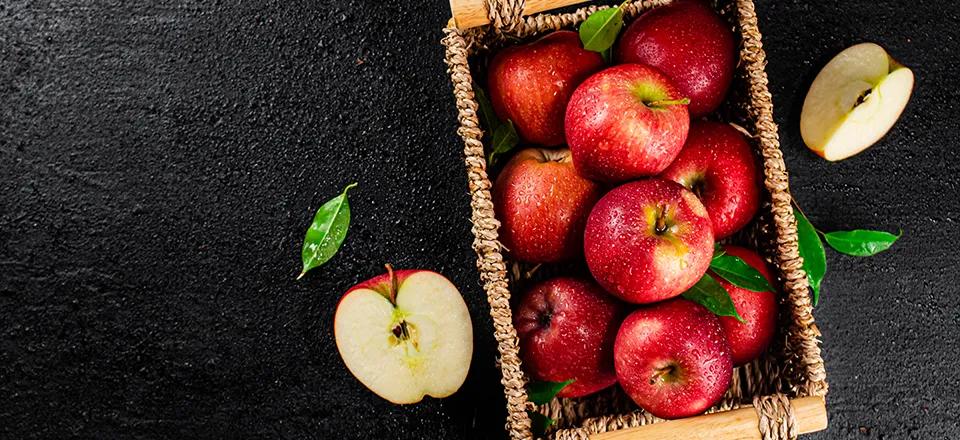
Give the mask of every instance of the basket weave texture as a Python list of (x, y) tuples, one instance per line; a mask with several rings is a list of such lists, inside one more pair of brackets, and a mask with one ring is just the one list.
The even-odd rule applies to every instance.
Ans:
[[(819, 343), (820, 333), (814, 321), (806, 277), (798, 251), (796, 224), (791, 205), (787, 171), (781, 153), (765, 69), (766, 60), (752, 0), (727, 0), (716, 5), (718, 12), (728, 21), (740, 41), (739, 65), (727, 102), (712, 118), (743, 126), (762, 161), (766, 199), (755, 222), (732, 240), (758, 249), (777, 269), (780, 329), (766, 356), (735, 370), (731, 387), (720, 403), (707, 412), (718, 412), (752, 405), (760, 418), (759, 429), (763, 439), (794, 439), (797, 435), (789, 397), (825, 396), (828, 388)], [(590, 6), (568, 13), (522, 17), (523, 0), (486, 0), (491, 25), (463, 31), (451, 26), (445, 29), (446, 60), (454, 88), (471, 197), (474, 248), (478, 256), (477, 264), (489, 304), (497, 342), (508, 413), (506, 428), (512, 440), (532, 439), (528, 410), (537, 410), (559, 421), (549, 435), (556, 439), (586, 439), (592, 434), (661, 421), (638, 408), (618, 387), (581, 399), (557, 399), (538, 408), (528, 401), (510, 305), (511, 283), (523, 278), (517, 264), (508, 265), (498, 239), (498, 227), (490, 192), (492, 184), (488, 174), (471, 69), (497, 49), (524, 39), (563, 29), (573, 29), (591, 13), (604, 7)], [(649, 9), (666, 4), (670, 0), (634, 0), (623, 8), (627, 20)]]

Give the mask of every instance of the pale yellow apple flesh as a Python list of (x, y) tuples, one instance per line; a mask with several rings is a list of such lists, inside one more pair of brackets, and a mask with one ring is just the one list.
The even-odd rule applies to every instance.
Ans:
[(841, 160), (861, 152), (882, 138), (897, 120), (908, 102), (912, 91), (914, 78), (910, 70), (892, 60), (883, 48), (873, 43), (862, 43), (850, 47), (841, 52), (822, 69), (813, 82), (805, 99), (800, 118), (801, 134), (806, 146), (829, 161)]
[(395, 306), (382, 294), (370, 289), (354, 289), (342, 299), (336, 313), (334, 327), (337, 347), (347, 367), (354, 376), (370, 390), (393, 403), (406, 404), (419, 402), (425, 396), (446, 397), (458, 390), (465, 380), (472, 356), (473, 346), (472, 326), (468, 310), (457, 288), (446, 278), (434, 272), (422, 271), (409, 276), (398, 286)]

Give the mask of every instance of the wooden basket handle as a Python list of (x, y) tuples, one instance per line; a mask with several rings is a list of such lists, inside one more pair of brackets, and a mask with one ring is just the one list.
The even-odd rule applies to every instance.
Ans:
[[(761, 440), (763, 437), (759, 429), (759, 419), (755, 409), (751, 407), (737, 409), (694, 417), (661, 422), (634, 428), (624, 429), (591, 435), (589, 440), (652, 440), (673, 439), (696, 440)], [(827, 426), (827, 416), (824, 398), (818, 396), (790, 399), (798, 434), (802, 434), (824, 430)]]
[[(452, 16), (451, 24), (461, 30), (489, 24), (490, 20), (487, 7), (488, 2), (500, 3), (512, 0), (450, 0), (450, 5)], [(517, 2), (522, 6), (522, 16), (530, 15), (541, 12), (586, 2), (587, 0), (526, 0)]]

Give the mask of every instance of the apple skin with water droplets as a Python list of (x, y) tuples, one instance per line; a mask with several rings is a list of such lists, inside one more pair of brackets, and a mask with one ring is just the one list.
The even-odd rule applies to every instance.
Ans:
[(568, 149), (551, 150), (534, 148), (518, 152), (507, 164), (497, 178), (493, 188), (494, 209), (501, 224), (499, 231), (500, 240), (514, 258), (521, 261), (536, 263), (555, 262), (573, 259), (581, 255), (583, 247), (583, 232), (587, 218), (593, 205), (602, 196), (602, 189), (598, 184), (583, 177), (575, 171)]
[(520, 137), (526, 142), (544, 146), (555, 146), (564, 143), (564, 114), (569, 98), (578, 85), (591, 74), (603, 68), (604, 64), (601, 54), (583, 49), (577, 32), (563, 30), (551, 33), (531, 43), (506, 48), (497, 53), (489, 64), (487, 85), (490, 99), (495, 111), (501, 120), (512, 120)]
[(621, 35), (616, 51), (616, 60), (621, 63), (638, 63), (651, 65), (665, 74), (677, 88), (682, 96), (690, 99), (689, 112), (694, 117), (705, 115), (719, 107), (726, 95), (732, 81), (737, 62), (735, 40), (729, 25), (701, 0), (681, 0), (648, 11), (630, 24)]
[(716, 240), (728, 237), (748, 224), (760, 207), (760, 192), (756, 160), (751, 147), (741, 133), (728, 124), (706, 121), (699, 121), (691, 124), (686, 143), (675, 161), (661, 174), (663, 178), (677, 182), (694, 192), (703, 203), (711, 219)]
[(604, 289), (625, 301), (643, 304), (665, 300), (680, 295), (696, 283), (708, 269), (714, 250), (714, 237), (710, 220), (703, 205), (692, 192), (674, 182), (657, 178), (652, 178), (627, 183), (611, 190), (598, 201), (589, 215), (584, 236), (585, 258), (591, 273)]
[(613, 351), (614, 341), (620, 324), (627, 311), (626, 305), (607, 294), (592, 281), (560, 276), (537, 284), (524, 294), (516, 310), (514, 321), (520, 341), (520, 353), (526, 371), (536, 380), (558, 382), (574, 379), (557, 395), (564, 398), (585, 396), (609, 387), (617, 382), (613, 364)]
[(595, 74), (582, 83), (573, 94), (566, 109), (565, 124), (566, 137), (577, 170), (586, 177), (603, 182), (617, 183), (658, 174), (672, 162), (684, 144), (690, 124), (689, 114), (683, 97), (664, 75), (652, 67), (635, 64), (612, 66)]
[(730, 350), (717, 317), (700, 305), (681, 298), (639, 308), (625, 319), (617, 335), (614, 351), (615, 368), (620, 385), (631, 399), (650, 414), (667, 419), (683, 418), (700, 414), (718, 402), (730, 385), (733, 367)]
[[(765, 291), (757, 292), (735, 286), (720, 277), (715, 277), (730, 295), (734, 305), (744, 322), (739, 321), (733, 317), (721, 316), (719, 319), (730, 347), (734, 366), (743, 365), (761, 356), (766, 350), (774, 337), (777, 325), (777, 301), (775, 292)], [(728, 245), (723, 247), (727, 255), (738, 257), (762, 274), (772, 286), (774, 281), (763, 259), (755, 251), (741, 247)]]

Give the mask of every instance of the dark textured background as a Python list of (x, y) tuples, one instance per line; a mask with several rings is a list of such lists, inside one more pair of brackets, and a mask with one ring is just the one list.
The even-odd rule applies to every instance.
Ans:
[[(0, 11), (0, 438), (485, 438), (502, 436), (503, 416), (490, 322), (470, 247), (469, 205), (451, 89), (445, 70), (439, 30), (449, 16), (446, 2), (273, 1), (153, 2), (3, 0)], [(952, 2), (803, 1), (758, 1), (778, 124), (795, 196), (821, 229), (864, 227), (906, 231), (893, 251), (866, 260), (830, 254), (823, 301), (815, 313), (822, 330), (829, 382), (830, 431), (809, 438), (957, 438), (960, 409), (960, 349), (958, 152), (958, 7)], [(442, 271), (460, 287), (471, 308), (476, 329), (475, 363), (467, 383), (455, 397), (402, 407), (390, 405), (364, 389), (343, 367), (332, 340), (331, 319), (338, 296), (349, 286), (380, 272), (383, 262)], [(848, 161), (831, 165), (803, 148), (797, 126), (799, 107), (811, 78), (828, 58), (846, 46), (865, 40), (877, 41), (916, 72), (914, 97), (894, 131), (875, 147)], [(353, 180), (361, 184), (352, 194), (355, 220), (346, 244), (333, 261), (296, 283), (301, 240), (315, 208)]]

